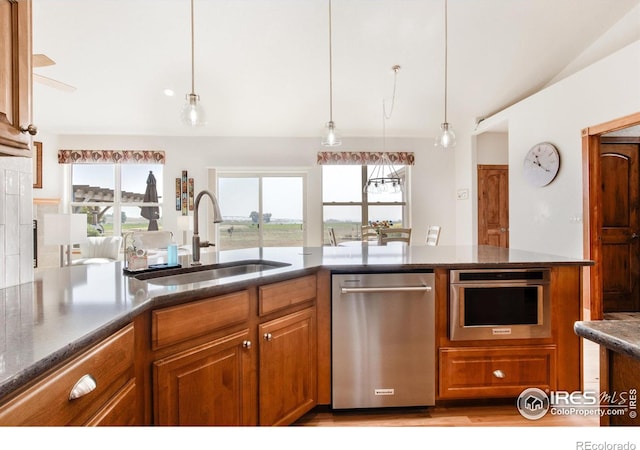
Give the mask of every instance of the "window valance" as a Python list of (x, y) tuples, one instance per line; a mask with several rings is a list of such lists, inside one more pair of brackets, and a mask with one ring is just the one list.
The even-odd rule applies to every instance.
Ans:
[(58, 163), (61, 164), (149, 164), (165, 164), (165, 152), (160, 150), (58, 150)]
[(415, 159), (413, 152), (318, 152), (317, 157), (317, 163), (321, 165), (374, 165), (380, 163), (383, 155), (386, 155), (391, 164), (398, 165), (414, 165)]

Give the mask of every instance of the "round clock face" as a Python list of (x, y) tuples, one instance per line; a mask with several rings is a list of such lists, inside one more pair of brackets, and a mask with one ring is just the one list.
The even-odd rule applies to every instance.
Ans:
[(552, 144), (544, 142), (535, 145), (529, 150), (525, 157), (523, 167), (523, 173), (524, 177), (531, 185), (539, 187), (545, 186), (552, 182), (558, 173), (560, 162), (560, 156), (556, 147)]

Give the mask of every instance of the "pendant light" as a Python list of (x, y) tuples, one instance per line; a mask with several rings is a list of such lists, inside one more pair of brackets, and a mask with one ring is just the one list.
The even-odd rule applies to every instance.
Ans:
[(332, 2), (329, 0), (329, 80), (330, 114), (330, 119), (326, 126), (324, 135), (322, 141), (323, 146), (331, 147), (340, 146), (342, 142), (335, 129), (335, 125), (332, 114), (333, 110), (332, 99), (333, 88), (332, 81), (332, 16), (331, 11)]
[(202, 126), (206, 125), (206, 119), (205, 112), (200, 101), (200, 96), (195, 93), (195, 86), (194, 39), (194, 0), (191, 0), (191, 92), (186, 95), (186, 103), (183, 108), (181, 116), (183, 124), (190, 126)]
[(448, 0), (444, 0), (444, 25), (445, 35), (444, 76), (445, 80), (444, 87), (444, 121), (441, 125), (441, 130), (435, 141), (435, 147), (450, 148), (456, 146), (456, 137), (452, 127), (447, 121), (447, 100), (448, 52)]

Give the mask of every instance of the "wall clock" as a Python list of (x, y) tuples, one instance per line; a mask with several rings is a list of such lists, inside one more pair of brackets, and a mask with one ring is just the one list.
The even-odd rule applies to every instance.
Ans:
[(525, 157), (523, 167), (523, 173), (525, 180), (535, 187), (542, 187), (547, 185), (553, 181), (558, 172), (560, 164), (560, 157), (558, 149), (552, 144), (547, 142), (543, 142), (535, 145), (528, 151)]

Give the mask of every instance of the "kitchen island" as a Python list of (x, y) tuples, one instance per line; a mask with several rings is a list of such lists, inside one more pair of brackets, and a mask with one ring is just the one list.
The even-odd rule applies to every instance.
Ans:
[[(256, 317), (261, 316), (262, 287), (308, 279), (313, 276), (314, 302), (304, 297), (299, 305), (287, 299), (283, 305), (294, 308), (286, 310), (298, 314), (311, 305), (314, 309), (313, 324), (317, 324), (317, 383), (317, 404), (330, 404), (329, 319), (330, 273), (336, 271), (398, 272), (417, 270), (434, 270), (436, 274), (436, 324), (438, 349), (450, 346), (447, 329), (448, 272), (452, 269), (481, 268), (550, 268), (556, 272), (552, 290), (558, 310), (556, 315), (572, 322), (580, 319), (580, 268), (592, 262), (588, 261), (495, 247), (457, 246), (418, 247), (393, 246), (361, 247), (286, 248), (265, 248), (203, 253), (201, 259), (203, 265), (232, 263), (239, 261), (272, 261), (286, 264), (266, 271), (177, 285), (161, 285), (124, 275), (122, 262), (47, 270), (37, 274), (33, 282), (1, 290), (4, 306), (0, 320), (5, 331), (0, 352), (0, 404), (14, 397), (76, 356), (134, 324), (135, 369), (129, 369), (138, 375), (136, 391), (139, 403), (145, 403), (137, 417), (144, 423), (153, 423), (154, 413), (149, 405), (151, 395), (149, 366), (153, 356), (140, 357), (138, 353), (152, 349), (153, 324), (158, 311), (197, 301), (228, 296), (246, 290), (248, 294), (248, 315), (256, 316), (247, 323), (252, 327), (261, 323)], [(563, 325), (551, 339), (539, 341), (545, 345), (560, 343), (559, 356), (553, 356), (549, 362), (553, 367), (561, 356), (574, 366), (570, 372), (556, 370), (560, 386), (579, 388), (579, 345), (564, 348), (567, 331)], [(180, 263), (185, 267), (190, 266), (190, 256), (181, 256)], [(153, 358), (165, 357), (164, 350), (154, 349)], [(294, 285), (293, 293), (312, 288)], [(266, 318), (277, 318), (276, 313), (264, 312)]]
[[(600, 345), (600, 392), (611, 396), (609, 412), (622, 413), (619, 415), (601, 415), (601, 425), (609, 425), (640, 426), (640, 418), (638, 418), (638, 390), (640, 390), (640, 313), (615, 313), (605, 315), (605, 320), (576, 322), (574, 327), (576, 334)], [(607, 398), (601, 396), (601, 405), (607, 405)]]

